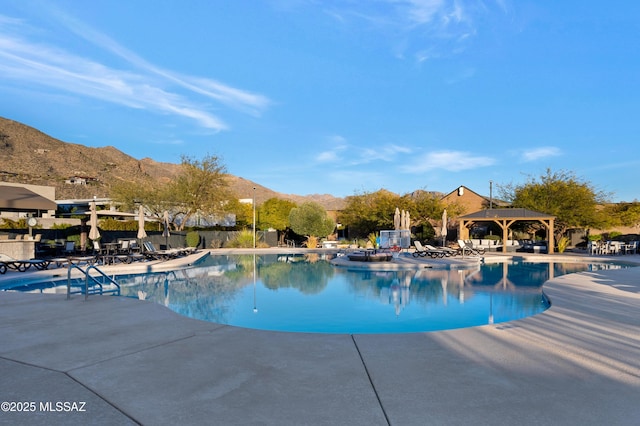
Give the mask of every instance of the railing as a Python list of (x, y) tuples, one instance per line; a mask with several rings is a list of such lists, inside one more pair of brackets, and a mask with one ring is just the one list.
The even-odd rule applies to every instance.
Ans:
[[(89, 294), (101, 294), (99, 295), (114, 293), (112, 294), (120, 295), (120, 285), (112, 278), (107, 275), (96, 266), (92, 264), (85, 269), (83, 269), (78, 265), (69, 263), (67, 275), (67, 299), (70, 299), (71, 294), (79, 294), (84, 293), (86, 301)], [(84, 287), (76, 291), (71, 291), (71, 273), (73, 269), (79, 270), (85, 277)], [(92, 276), (90, 272), (93, 270), (98, 273), (98, 277)], [(116, 288), (104, 289), (105, 285), (114, 286)], [(89, 284), (91, 280), (91, 285)]]

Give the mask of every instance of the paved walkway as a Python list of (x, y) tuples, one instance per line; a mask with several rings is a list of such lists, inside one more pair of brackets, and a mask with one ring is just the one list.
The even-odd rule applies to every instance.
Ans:
[(519, 321), (451, 331), (389, 335), (332, 335), (268, 332), (231, 327), (184, 318), (154, 303), (116, 297), (75, 297), (66, 301), (64, 295), (27, 294), (0, 291), (0, 401), (16, 402), (8, 407), (34, 409), (30, 412), (0, 412), (0, 424), (56, 425), (119, 424), (319, 425), (635, 425), (640, 424), (640, 268), (563, 275), (548, 282), (544, 288), (553, 305), (548, 311)]

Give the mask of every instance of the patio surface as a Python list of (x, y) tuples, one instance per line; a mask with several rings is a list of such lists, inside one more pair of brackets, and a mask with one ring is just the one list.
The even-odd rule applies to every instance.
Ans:
[[(640, 425), (640, 268), (570, 274), (552, 279), (543, 287), (553, 306), (543, 313), (517, 321), (449, 331), (388, 335), (334, 335), (255, 331), (189, 319), (154, 303), (119, 297), (91, 296), (87, 302), (79, 294), (67, 301), (65, 295), (0, 292), (0, 424), (63, 425), (185, 424), (254, 425), (577, 425)], [(5, 412), (6, 402), (22, 403), (30, 412)], [(167, 262), (145, 268), (177, 267)], [(640, 255), (619, 257), (640, 263)], [(7, 272), (0, 280), (17, 276), (18, 272)]]

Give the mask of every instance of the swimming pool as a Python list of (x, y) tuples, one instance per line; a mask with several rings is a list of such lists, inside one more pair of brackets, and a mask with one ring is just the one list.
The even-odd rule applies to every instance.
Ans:
[(118, 276), (122, 296), (148, 300), (164, 305), (180, 314), (197, 319), (241, 327), (266, 330), (327, 333), (398, 333), (431, 331), (476, 326), (513, 320), (537, 314), (548, 308), (548, 303), (542, 293), (541, 286), (547, 279), (569, 273), (595, 269), (625, 267), (616, 264), (560, 263), (535, 263), (514, 259), (505, 262), (480, 264), (454, 269), (447, 267), (406, 271), (356, 271), (331, 265), (326, 257), (315, 254), (274, 254), (262, 255), (210, 256), (197, 267), (164, 273)]

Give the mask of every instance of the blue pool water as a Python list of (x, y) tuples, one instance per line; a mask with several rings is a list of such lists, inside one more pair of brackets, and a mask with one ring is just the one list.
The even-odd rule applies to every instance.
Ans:
[(514, 260), (503, 263), (488, 263), (457, 269), (446, 268), (380, 272), (353, 270), (334, 266), (318, 255), (275, 255), (211, 256), (196, 268), (154, 274), (119, 276), (123, 296), (148, 300), (161, 304), (185, 316), (213, 322), (255, 329), (306, 332), (337, 333), (395, 333), (431, 331), (476, 326), (513, 320), (537, 314), (549, 307), (542, 293), (541, 286), (547, 280), (564, 274), (599, 268), (621, 268), (621, 265), (576, 263), (533, 263)]

